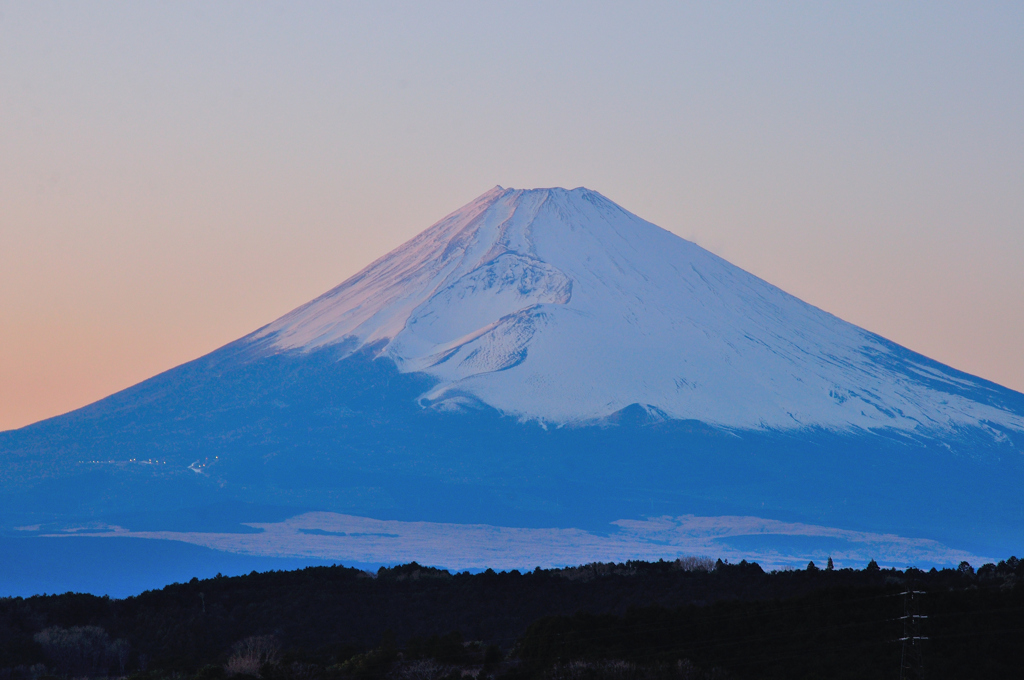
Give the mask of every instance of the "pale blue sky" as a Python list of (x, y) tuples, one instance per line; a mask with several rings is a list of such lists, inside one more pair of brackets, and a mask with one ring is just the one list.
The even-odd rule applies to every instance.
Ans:
[(830, 312), (963, 370), (1024, 390), (1024, 4), (859, 3), (370, 3), (0, 2), (0, 429), (17, 426), (87, 403), (241, 336), (330, 287), (491, 186), (586, 186)]

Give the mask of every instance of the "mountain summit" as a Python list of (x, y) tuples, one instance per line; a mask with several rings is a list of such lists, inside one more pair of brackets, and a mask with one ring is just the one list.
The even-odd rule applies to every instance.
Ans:
[(952, 429), (985, 423), (1024, 431), (1024, 417), (1005, 409), (999, 390), (919, 356), (803, 302), (697, 246), (638, 217), (599, 194), (584, 188), (519, 190), (495, 187), (324, 295), (259, 330), (252, 339), (268, 339), (271, 351), (305, 351), (333, 344), (353, 353), (367, 347), (395, 362), (400, 372), (423, 372), (438, 381), (418, 399), (423, 406), (450, 408), (482, 403), (507, 414), (558, 425), (594, 421), (636, 404), (656, 418), (696, 420), (729, 428)]
[[(159, 540), (170, 555), (187, 542), (214, 549), (209, 574), (228, 568), (228, 554), (377, 565), (411, 560), (453, 568), (521, 568), (697, 554), (783, 566), (832, 559), (839, 564), (953, 564), (1018, 554), (1024, 538), (1024, 395), (952, 369), (813, 307), (586, 189), (513, 190), (495, 187), (327, 293), (235, 342), (72, 413), (0, 435), (0, 547), (23, 561), (0, 560), (0, 586), (50, 563), (97, 564), (96, 554), (131, 561), (111, 548)], [(68, 570), (59, 570), (35, 590), (66, 591)], [(54, 561), (47, 540), (75, 553)], [(100, 584), (110, 570), (97, 566), (92, 573)]]

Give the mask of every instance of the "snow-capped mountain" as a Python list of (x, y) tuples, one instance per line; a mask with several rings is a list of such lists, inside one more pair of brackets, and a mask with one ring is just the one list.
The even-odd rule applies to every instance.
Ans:
[(338, 344), (351, 353), (371, 345), (405, 372), (423, 372), (438, 380), (418, 401), (441, 408), (478, 400), (507, 414), (558, 425), (591, 421), (608, 416), (634, 403), (665, 419), (690, 419), (733, 428), (848, 428), (951, 429), (988, 423), (1024, 431), (1024, 417), (1001, 407), (996, 390), (989, 393), (957, 372), (907, 356), (898, 346), (805, 303), (695, 245), (636, 216), (597, 193), (583, 188), (519, 190), (496, 187), (322, 296), (259, 330), (253, 339), (269, 338), (271, 351), (306, 350)]
[[(817, 309), (586, 189), (513, 190), (496, 187), (324, 295), (231, 344), (79, 410), (0, 435), (0, 555), (15, 544), (18, 560), (0, 559), (0, 586), (47, 564), (92, 564), (97, 584), (111, 572), (94, 558), (145, 539), (212, 548), (209, 574), (229, 567), (224, 554), (370, 564), (412, 559), (453, 568), (522, 567), (701, 553), (779, 566), (835, 557), (838, 564), (944, 564), (1021, 554), (1024, 541), (1024, 395), (950, 368)], [(55, 561), (43, 535), (62, 536), (55, 546), (87, 546)], [(41, 587), (51, 591), (69, 588), (65, 569)]]

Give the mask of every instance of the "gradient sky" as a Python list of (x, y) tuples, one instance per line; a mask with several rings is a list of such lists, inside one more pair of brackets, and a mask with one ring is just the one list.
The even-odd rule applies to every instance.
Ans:
[(586, 186), (821, 308), (950, 365), (1024, 391), (1024, 4), (945, 3), (433, 3), (215, 3), (161, 2), (48, 3), (0, 1), (0, 429), (16, 427), (84, 405), (242, 336), (324, 291), (490, 187)]

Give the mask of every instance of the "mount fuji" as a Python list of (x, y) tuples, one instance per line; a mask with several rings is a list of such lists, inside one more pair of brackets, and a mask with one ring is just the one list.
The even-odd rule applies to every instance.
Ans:
[(513, 190), (497, 186), (318, 298), (221, 349), (72, 413), (0, 435), (0, 539), (32, 547), (46, 541), (149, 539), (204, 546), (225, 553), (380, 564), (411, 559), (456, 568), (507, 568), (701, 552), (779, 566), (824, 557), (923, 565), (1009, 556), (1024, 541), (1024, 395), (950, 368), (815, 308), (586, 189)]

